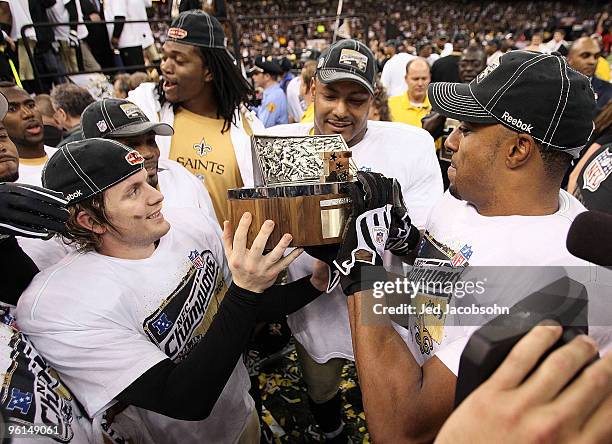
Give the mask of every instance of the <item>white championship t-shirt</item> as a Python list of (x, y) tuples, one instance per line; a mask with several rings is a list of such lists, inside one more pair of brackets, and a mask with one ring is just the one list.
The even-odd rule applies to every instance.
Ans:
[[(545, 216), (507, 216), (489, 217), (480, 215), (473, 206), (452, 196), (448, 191), (432, 210), (414, 267), (407, 277), (414, 282), (437, 282), (480, 281), (484, 291), (480, 297), (475, 289), (470, 291), (476, 302), (493, 306), (491, 298), (501, 307), (510, 307), (520, 300), (563, 276), (568, 276), (588, 286), (595, 278), (610, 291), (611, 281), (591, 264), (571, 255), (566, 248), (566, 239), (569, 228), (575, 216), (587, 210), (572, 196), (561, 189), (559, 196), (559, 208), (556, 213)], [(440, 313), (418, 314), (409, 318), (408, 329), (395, 324), (395, 327), (420, 365), (435, 355), (457, 376), (461, 354), (470, 336), (479, 327), (466, 324), (466, 316), (445, 314), (447, 305), (454, 304), (457, 295), (444, 295), (433, 286), (428, 291), (418, 291), (412, 302), (417, 313), (422, 305), (434, 307), (441, 306)], [(610, 328), (600, 323), (589, 331), (601, 344), (609, 341), (602, 336), (610, 335)], [(589, 311), (594, 310), (598, 302), (589, 290)], [(487, 320), (497, 316), (493, 313)]]
[[(185, 208), (164, 210), (164, 215), (171, 225), (170, 231), (162, 238), (152, 257), (140, 260), (125, 260), (102, 255), (95, 252), (69, 254), (58, 264), (39, 273), (21, 297), (17, 309), (18, 324), (83, 405), (89, 416), (98, 416), (114, 403), (114, 398), (146, 371), (166, 358), (179, 362), (189, 354), (204, 336), (224, 296), (231, 279), (216, 224), (198, 210)], [(209, 416), (205, 421), (181, 421), (131, 406), (118, 415), (116, 420), (126, 432), (126, 423), (132, 423), (142, 442), (166, 443), (170, 442), (193, 443), (235, 443), (255, 408), (248, 391), (250, 384), (244, 363), (240, 359)]]
[[(353, 161), (360, 170), (378, 172), (398, 180), (413, 224), (418, 227), (424, 227), (432, 205), (442, 196), (443, 188), (440, 170), (435, 153), (434, 142), (430, 135), (423, 129), (400, 123), (369, 121), (367, 131), (363, 139), (351, 148)], [(344, 358), (354, 360), (346, 297), (339, 286), (329, 294), (321, 296), (300, 310), (288, 317), (288, 323), (294, 335), (316, 362), (323, 363), (332, 358)], [(265, 134), (281, 136), (302, 136), (310, 134), (314, 123), (279, 125), (269, 129)], [(311, 273), (313, 260), (308, 254), (302, 254), (289, 268), (290, 280), (296, 280)], [(401, 262), (396, 257), (394, 262)]]
[(1, 409), (4, 423), (3, 427), (4, 433), (21, 443), (29, 444), (74, 443), (72, 444), (102, 443), (105, 435), (107, 442), (123, 442), (114, 440), (119, 437), (116, 432), (109, 430), (109, 434), (105, 433), (101, 426), (93, 427), (92, 422), (83, 414), (73, 396), (58, 378), (56, 374), (34, 348), (29, 339), (11, 325), (13, 321), (9, 313), (10, 307), (0, 306), (0, 377), (4, 383), (0, 389)]

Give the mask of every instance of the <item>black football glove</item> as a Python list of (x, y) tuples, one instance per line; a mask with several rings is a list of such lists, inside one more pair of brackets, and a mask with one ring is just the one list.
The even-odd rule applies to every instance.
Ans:
[(343, 235), (343, 241), (334, 264), (341, 273), (340, 283), (346, 295), (350, 295), (356, 292), (372, 288), (374, 282), (386, 279), (382, 258), (387, 241), (391, 224), (391, 212), (393, 200), (393, 181), (378, 173), (358, 172), (357, 177), (358, 181), (347, 185), (345, 192), (350, 194), (352, 202), (352, 213), (346, 224)]
[(389, 234), (385, 248), (398, 256), (403, 256), (415, 248), (418, 244), (420, 237), (419, 230), (411, 224), (411, 220), (409, 216), (404, 202), (400, 184), (396, 179), (392, 179), (393, 183), (392, 188), (392, 194), (391, 225), (389, 229)]
[(70, 214), (66, 208), (67, 202), (61, 193), (35, 186), (16, 183), (0, 183), (0, 234), (33, 238), (48, 239), (55, 233), (62, 233), (65, 229), (65, 224)]

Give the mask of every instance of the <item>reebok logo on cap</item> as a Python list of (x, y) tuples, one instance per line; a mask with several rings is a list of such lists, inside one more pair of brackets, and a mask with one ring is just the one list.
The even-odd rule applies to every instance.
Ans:
[(71, 193), (66, 196), (66, 200), (69, 202), (78, 197), (81, 197), (83, 194), (81, 190), (80, 189), (72, 193)]
[(167, 35), (171, 38), (180, 39), (187, 37), (188, 33), (186, 30), (180, 28), (172, 27), (173, 28), (169, 28)]
[(144, 158), (138, 152), (134, 150), (135, 151), (130, 151), (125, 157), (126, 161), (131, 165), (136, 165), (141, 164), (144, 162)]
[(533, 125), (525, 123), (522, 122), (521, 119), (517, 119), (512, 117), (508, 112), (509, 111), (504, 111), (504, 112), (501, 117), (504, 120), (508, 123), (517, 127), (526, 132), (531, 134), (531, 130), (533, 129)]

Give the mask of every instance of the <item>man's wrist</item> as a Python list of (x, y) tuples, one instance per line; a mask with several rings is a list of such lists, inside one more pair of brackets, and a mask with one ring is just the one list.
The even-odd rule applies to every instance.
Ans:
[(360, 266), (354, 266), (348, 275), (341, 276), (340, 280), (340, 284), (346, 296), (349, 296), (358, 292), (373, 289), (377, 282), (382, 282), (387, 280), (387, 273), (383, 266), (362, 265)]

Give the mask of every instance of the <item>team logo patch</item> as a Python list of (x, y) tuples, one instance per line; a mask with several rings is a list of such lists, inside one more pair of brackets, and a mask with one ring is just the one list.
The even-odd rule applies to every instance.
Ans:
[(125, 158), (127, 162), (131, 165), (136, 165), (144, 163), (144, 158), (137, 151), (133, 150), (126, 154)]
[(96, 122), (97, 127), (100, 132), (104, 132), (107, 131), (108, 127), (106, 122), (103, 120)]
[(270, 113), (274, 112), (276, 108), (274, 103), (272, 102), (271, 102), (267, 105), (266, 109), (267, 107), (267, 109)]
[(133, 118), (143, 118), (144, 116), (141, 110), (134, 104), (130, 103), (125, 103), (127, 104), (122, 104), (121, 103), (120, 108), (128, 118), (132, 119)]
[(204, 137), (203, 137), (199, 143), (193, 145), (194, 150), (196, 151), (199, 156), (204, 156), (206, 155), (214, 149), (211, 146), (207, 144)]
[(486, 67), (485, 70), (480, 73), (476, 78), (476, 82), (479, 83), (485, 78), (493, 71), (499, 66), (499, 63), (494, 63), (491, 65)]
[(187, 37), (188, 33), (186, 30), (180, 28), (176, 28), (174, 27), (169, 29), (167, 34), (169, 38), (182, 39), (186, 37)]
[(375, 243), (379, 245), (384, 245), (386, 242), (388, 230), (385, 228), (380, 227), (376, 227), (372, 228), (372, 234), (373, 234), (372, 238)]
[(339, 64), (349, 66), (365, 73), (367, 68), (368, 60), (367, 56), (357, 51), (349, 49), (342, 49), (339, 60)]
[(451, 260), (452, 267), (457, 267), (464, 266), (471, 257), (473, 253), (471, 246), (466, 244), (461, 248), (459, 252), (454, 255)]
[(188, 257), (191, 262), (195, 268), (199, 270), (200, 269), (204, 268), (205, 265), (203, 260), (199, 252), (195, 250), (194, 250), (190, 252)]
[(318, 69), (320, 69), (323, 65), (325, 61), (325, 58), (324, 57), (320, 57), (318, 61), (317, 68)]
[(592, 192), (595, 192), (605, 180), (609, 177), (612, 172), (612, 153), (608, 147), (607, 149), (596, 156), (590, 163), (583, 173), (583, 189), (586, 189)]

